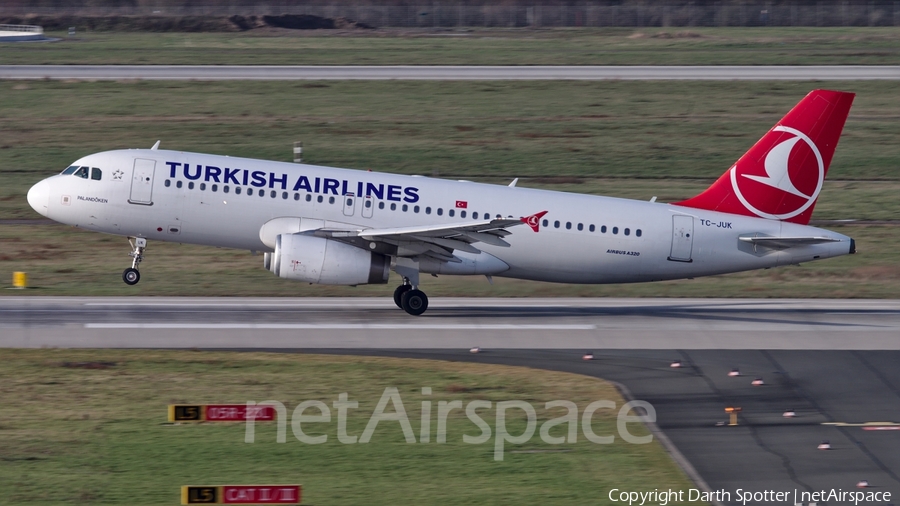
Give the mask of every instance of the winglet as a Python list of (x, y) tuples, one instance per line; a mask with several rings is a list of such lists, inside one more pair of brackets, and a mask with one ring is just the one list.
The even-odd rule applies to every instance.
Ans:
[(157, 150), (160, 145), (161, 140), (157, 140), (156, 142), (151, 149), (152, 150)]
[(515, 178), (512, 182), (508, 184), (508, 187), (516, 187), (517, 183), (519, 179), (520, 178)]
[(526, 217), (522, 217), (521, 221), (531, 227), (534, 232), (538, 232), (540, 224), (540, 219), (549, 212), (547, 210)]

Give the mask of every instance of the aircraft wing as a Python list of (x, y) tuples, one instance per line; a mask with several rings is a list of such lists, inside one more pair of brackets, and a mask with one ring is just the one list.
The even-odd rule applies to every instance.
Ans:
[(840, 240), (834, 238), (819, 236), (795, 237), (740, 236), (738, 240), (758, 246), (776, 249), (784, 249), (797, 246), (826, 243), (831, 242), (840, 242)]
[(509, 247), (509, 243), (502, 239), (512, 233), (508, 229), (517, 225), (527, 224), (537, 231), (537, 222), (545, 212), (531, 217), (459, 222), (447, 224), (376, 229), (375, 228), (358, 230), (320, 229), (314, 231), (315, 235), (344, 242), (365, 248), (368, 243), (380, 243), (396, 247), (397, 256), (406, 257), (425, 255), (441, 261), (460, 262), (452, 253), (457, 250), (476, 254), (482, 252), (472, 244), (479, 242), (500, 247)]

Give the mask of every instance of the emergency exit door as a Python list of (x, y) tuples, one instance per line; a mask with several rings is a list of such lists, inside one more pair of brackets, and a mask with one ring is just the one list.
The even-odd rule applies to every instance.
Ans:
[(155, 169), (155, 160), (141, 159), (135, 159), (134, 164), (129, 203), (144, 205), (152, 205), (152, 191)]
[(671, 250), (668, 260), (673, 261), (688, 262), (692, 262), (693, 230), (693, 217), (682, 215), (673, 215), (673, 230)]

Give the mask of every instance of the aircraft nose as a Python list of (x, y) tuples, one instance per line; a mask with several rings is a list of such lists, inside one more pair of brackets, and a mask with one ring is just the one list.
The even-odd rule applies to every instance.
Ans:
[(27, 199), (29, 204), (35, 211), (44, 216), (48, 216), (50, 193), (50, 185), (46, 180), (42, 180), (31, 187), (27, 194)]

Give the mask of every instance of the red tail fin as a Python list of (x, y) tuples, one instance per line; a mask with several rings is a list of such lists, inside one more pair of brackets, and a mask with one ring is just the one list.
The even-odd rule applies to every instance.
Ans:
[(808, 224), (855, 95), (851, 93), (825, 90), (816, 90), (811, 92), (790, 111), (723, 175), (704, 192), (692, 198), (675, 204), (688, 207)]

